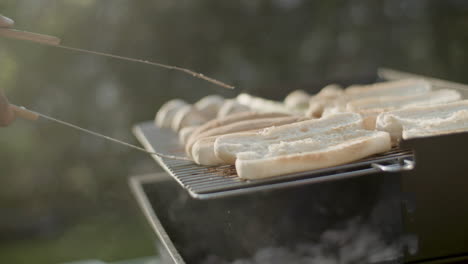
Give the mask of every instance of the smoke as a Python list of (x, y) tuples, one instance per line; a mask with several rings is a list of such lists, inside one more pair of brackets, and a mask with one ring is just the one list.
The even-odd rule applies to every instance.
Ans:
[[(205, 258), (202, 264), (316, 264), (328, 264), (401, 263), (403, 258), (403, 253), (406, 249), (411, 254), (417, 253), (417, 237), (403, 236), (401, 217), (401, 198), (398, 179), (394, 177), (383, 177), (376, 180), (375, 185), (371, 182), (367, 182), (362, 177), (363, 183), (357, 180), (355, 188), (349, 183), (344, 183), (346, 188), (341, 189), (336, 183), (328, 189), (321, 186), (327, 199), (321, 200), (314, 196), (312, 201), (317, 201), (322, 205), (321, 209), (301, 204), (298, 208), (309, 208), (308, 215), (302, 210), (298, 210), (300, 214), (292, 218), (295, 222), (288, 224), (290, 230), (296, 229), (295, 233), (300, 235), (300, 230), (307, 232), (313, 229), (316, 235), (307, 237), (297, 237), (297, 242), (279, 241), (272, 241), (271, 246), (267, 246), (255, 251), (250, 256), (240, 259), (229, 259), (224, 256), (211, 255)], [(355, 208), (355, 211), (349, 210), (350, 214), (339, 214), (328, 217), (327, 211), (340, 209), (338, 208)], [(297, 217), (306, 219), (306, 225), (299, 225)], [(338, 195), (337, 191), (344, 189), (348, 192)], [(323, 220), (332, 225), (320, 225)], [(360, 197), (369, 197), (368, 200), (357, 199)], [(367, 190), (376, 190), (373, 195)], [(334, 203), (327, 203), (327, 201), (337, 201)]]
[(311, 263), (328, 264), (339, 264), (384, 263), (397, 261), (402, 258), (403, 246), (404, 244), (402, 238), (391, 242), (387, 242), (380, 233), (373, 229), (369, 224), (364, 222), (359, 218), (355, 218), (345, 223), (345, 226), (341, 228), (334, 228), (324, 231), (321, 235), (319, 240), (314, 243), (299, 244), (290, 248), (284, 247), (272, 247), (264, 248), (258, 251), (250, 258), (227, 261), (217, 256), (209, 256), (201, 263), (206, 264), (281, 264), (288, 263), (307, 264)]
[(403, 252), (413, 254), (417, 252), (417, 238), (408, 245), (402, 215), (403, 209), (400, 179), (392, 175), (384, 175), (378, 178), (373, 175), (368, 177), (358, 177), (351, 180), (306, 186), (299, 188), (229, 198), (200, 201), (192, 199), (184, 192), (176, 198), (172, 195), (167, 201), (168, 210), (158, 210), (167, 212), (167, 216), (159, 215), (163, 221), (168, 218), (172, 225), (167, 230), (175, 239), (178, 248), (186, 260), (191, 263), (214, 264), (272, 264), (337, 263), (341, 264), (384, 263), (400, 263), (403, 258)]

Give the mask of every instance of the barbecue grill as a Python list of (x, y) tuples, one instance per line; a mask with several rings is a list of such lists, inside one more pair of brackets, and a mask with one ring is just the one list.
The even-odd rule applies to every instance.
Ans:
[[(173, 160), (153, 156), (167, 173), (133, 178), (131, 182), (132, 189), (156, 233), (169, 254), (168, 263), (270, 263), (261, 261), (269, 258), (289, 263), (308, 260), (312, 263), (323, 261), (336, 261), (331, 263), (417, 263), (429, 261), (453, 261), (447, 263), (461, 263), (468, 260), (468, 199), (466, 195), (468, 165), (464, 152), (468, 147), (468, 132), (427, 138), (412, 139), (402, 142), (399, 148), (355, 162), (330, 168), (292, 174), (274, 178), (248, 181), (237, 178), (234, 166), (198, 166), (189, 161)], [(135, 125), (134, 133), (147, 150), (171, 155), (184, 156), (183, 147), (179, 145), (177, 137), (173, 132), (155, 127), (151, 121)], [(457, 89), (467, 98), (468, 89), (463, 85), (426, 77), (437, 88), (448, 88)], [(419, 76), (382, 68), (378, 73), (381, 79), (398, 79)]]

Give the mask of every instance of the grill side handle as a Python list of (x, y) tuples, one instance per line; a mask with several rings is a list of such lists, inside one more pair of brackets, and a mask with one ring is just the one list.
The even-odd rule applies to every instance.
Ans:
[(415, 161), (409, 158), (404, 158), (399, 160), (399, 162), (391, 164), (386, 164), (372, 163), (371, 166), (376, 169), (378, 169), (383, 172), (393, 172), (391, 173), (414, 170), (415, 165)]

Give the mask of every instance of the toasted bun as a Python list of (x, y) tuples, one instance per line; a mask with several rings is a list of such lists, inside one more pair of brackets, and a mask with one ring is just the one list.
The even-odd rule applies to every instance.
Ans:
[(199, 126), (189, 126), (182, 128), (179, 132), (179, 139), (180, 143), (184, 145), (189, 137)]
[(412, 126), (405, 127), (402, 134), (402, 139), (408, 139), (422, 137), (426, 137), (442, 135), (451, 134), (455, 133), (468, 132), (468, 109), (453, 113), (452, 115), (444, 120), (438, 120), (431, 123), (427, 122), (424, 124), (411, 127)]
[(243, 152), (256, 151), (266, 151), (270, 146), (279, 142), (285, 142), (301, 140), (321, 134), (335, 134), (348, 129), (354, 130), (363, 128), (362, 119), (359, 114), (349, 113), (331, 116), (326, 118), (303, 121), (265, 129), (257, 133), (246, 133), (220, 136), (216, 141), (214, 147), (216, 156), (229, 164), (234, 164), (238, 154)]
[(178, 110), (174, 116), (171, 127), (176, 132), (180, 131), (183, 128), (189, 126), (197, 126), (202, 124), (208, 121), (208, 119), (199, 111), (194, 107), (191, 105), (186, 105), (184, 106)]
[(328, 107), (334, 105), (338, 98), (342, 97), (344, 93), (342, 87), (336, 84), (330, 84), (325, 87), (316, 95), (311, 97), (309, 101), (309, 107), (305, 115), (309, 117), (320, 118), (323, 114), (324, 110)]
[(380, 114), (377, 118), (376, 125), (376, 129), (388, 132), (391, 136), (392, 141), (395, 145), (401, 138), (407, 139), (420, 136), (426, 136), (460, 132), (464, 131), (468, 126), (467, 120), (468, 100), (464, 100), (450, 103), (425, 106), (414, 106), (399, 110), (392, 111)]
[(205, 97), (204, 97), (194, 104), (194, 107), (198, 110), (208, 119), (212, 119), (216, 118), (218, 112), (224, 102), (224, 98), (220, 96), (216, 95), (210, 95)]
[(237, 113), (221, 118), (214, 119), (202, 125), (198, 129), (194, 130), (187, 140), (187, 144), (190, 145), (194, 143), (198, 135), (206, 131), (237, 122), (247, 120), (258, 119), (263, 118), (282, 117), (289, 116), (288, 114), (278, 113), (269, 113), (247, 112), (240, 112), (242, 113)]
[(366, 129), (375, 129), (375, 123), (378, 115), (382, 113), (406, 107), (430, 105), (453, 102), (461, 99), (460, 93), (454, 90), (446, 89), (442, 89), (440, 90), (434, 91), (423, 94), (408, 96), (394, 96), (374, 97), (351, 101), (347, 105), (347, 110), (359, 113), (363, 116)]
[(180, 99), (173, 99), (163, 104), (163, 105), (158, 111), (155, 118), (155, 123), (158, 127), (169, 128), (170, 128), (174, 117), (177, 111), (188, 103)]
[(201, 165), (212, 166), (216, 165), (220, 165), (224, 163), (223, 161), (216, 157), (215, 152), (214, 154), (213, 146), (216, 139), (216, 136), (211, 136), (213, 137), (208, 137), (200, 139), (194, 144), (192, 149), (192, 153), (191, 155), (194, 162)]
[(284, 103), (288, 109), (300, 109), (307, 108), (309, 104), (309, 101), (311, 96), (306, 92), (302, 90), (295, 90), (287, 95), (284, 100)]
[(250, 111), (250, 109), (248, 106), (240, 104), (236, 100), (231, 99), (227, 100), (226, 100), (219, 110), (217, 116), (218, 120), (226, 117), (232, 114), (246, 112)]
[(315, 96), (326, 99), (334, 99), (338, 97), (343, 95), (344, 93), (343, 87), (337, 84), (330, 84), (321, 89), (321, 91)]
[(281, 102), (270, 100), (265, 99), (260, 97), (253, 96), (245, 93), (241, 93), (243, 94), (238, 95), (236, 99), (238, 102), (249, 107), (255, 111), (262, 112), (274, 112), (291, 114), (296, 113), (295, 111), (287, 108), (286, 105)]
[(381, 82), (368, 85), (355, 85), (348, 87), (345, 91), (345, 95), (350, 99), (356, 99), (368, 97), (393, 96), (407, 96), (418, 95), (426, 93), (431, 91), (431, 87), (430, 83), (424, 80), (420, 79), (405, 79), (395, 81)]
[(358, 160), (371, 155), (387, 151), (391, 149), (390, 138), (388, 133), (379, 131), (353, 130), (346, 134), (334, 134), (316, 139), (312, 138), (291, 142), (281, 142), (274, 145), (270, 146), (266, 152), (260, 154), (254, 151), (241, 153), (239, 154), (235, 163), (237, 172), (239, 177), (252, 180), (276, 176), (339, 165)]
[[(269, 127), (275, 126), (279, 126), (296, 122), (304, 120), (304, 117), (277, 117), (275, 118), (267, 118), (251, 120), (247, 120), (241, 121), (206, 131), (200, 134), (192, 141), (186, 144), (186, 152), (189, 156), (194, 154), (194, 150), (192, 149), (195, 143), (204, 138), (223, 135), (239, 132), (259, 129)], [(214, 156), (214, 142), (212, 147)]]

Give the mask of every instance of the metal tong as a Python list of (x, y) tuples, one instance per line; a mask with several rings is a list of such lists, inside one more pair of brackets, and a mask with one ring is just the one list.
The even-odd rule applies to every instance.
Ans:
[(21, 107), (14, 105), (10, 105), (15, 112), (16, 115), (21, 118), (32, 121), (35, 121), (41, 118), (72, 128), (81, 132), (83, 132), (115, 143), (153, 155), (159, 156), (159, 157), (163, 158), (179, 160), (191, 160), (186, 157), (177, 156), (165, 154), (157, 152), (149, 151), (145, 149), (130, 143), (107, 136), (94, 131), (89, 130), (84, 128), (59, 119), (54, 118), (47, 115), (43, 114), (30, 110), (26, 109), (25, 107)]
[(137, 59), (118, 55), (107, 53), (88, 50), (67, 46), (61, 44), (61, 39), (57, 37), (53, 36), (18, 30), (9, 28), (0, 28), (0, 36), (12, 39), (14, 39), (35, 42), (35, 43), (52, 46), (77, 52), (85, 53), (112, 58), (134, 62), (141, 63), (166, 69), (173, 70), (185, 73), (192, 76), (192, 77), (204, 80), (221, 87), (229, 89), (234, 89), (234, 86), (225, 83), (215, 79), (189, 69), (176, 66), (168, 65), (156, 62), (153, 62), (141, 59)]

